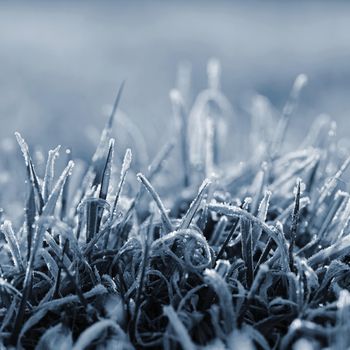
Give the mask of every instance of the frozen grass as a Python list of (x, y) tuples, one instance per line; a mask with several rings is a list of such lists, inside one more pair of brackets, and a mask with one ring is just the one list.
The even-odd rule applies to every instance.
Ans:
[[(327, 119), (317, 120), (301, 146), (286, 152), (284, 143), (290, 119), (297, 105), (301, 89), (308, 79), (303, 75), (297, 77), (279, 121), (275, 121), (267, 99), (257, 95), (253, 102), (252, 133), (244, 138), (250, 141), (249, 157), (244, 162), (237, 162), (235, 156), (243, 145), (225, 152), (225, 124), (233, 109), (220, 89), (220, 64), (212, 60), (208, 65), (208, 88), (192, 103), (186, 95), (188, 86), (173, 90), (170, 95), (178, 128), (147, 169), (136, 169), (132, 162), (132, 149), (120, 156), (112, 135), (113, 120), (122, 93), (122, 86), (91, 163), (84, 167), (67, 156), (67, 165), (58, 176), (56, 162), (60, 148), (49, 151), (45, 168), (37, 172), (27, 144), (18, 132), (16, 136), (25, 161), (27, 195), (24, 216), (10, 224), (11, 211), (2, 214), (0, 262), (0, 346), (45, 349), (131, 349), (135, 348), (194, 349), (311, 349), (318, 348), (349, 349), (350, 285), (350, 238), (349, 234), (350, 200), (342, 177), (350, 162), (336, 142), (333, 123)], [(222, 162), (222, 152), (232, 154), (230, 162)]]

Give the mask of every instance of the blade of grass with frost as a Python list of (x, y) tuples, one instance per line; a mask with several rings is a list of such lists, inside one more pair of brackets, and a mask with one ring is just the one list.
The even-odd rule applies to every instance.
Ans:
[(112, 210), (113, 219), (116, 215), (116, 211), (120, 196), (122, 192), (123, 186), (125, 182), (126, 176), (130, 167), (132, 159), (132, 153), (130, 149), (128, 148), (124, 156), (120, 177), (120, 179), (117, 190)]
[(170, 324), (174, 330), (177, 336), (177, 339), (181, 345), (184, 350), (195, 350), (196, 348), (189, 335), (187, 330), (183, 324), (175, 311), (171, 305), (167, 305), (169, 306), (163, 306), (163, 311), (165, 315), (166, 315), (168, 319)]
[[(292, 212), (294, 208), (294, 203), (291, 203), (287, 208), (283, 210), (279, 216), (274, 220), (275, 222), (279, 221), (283, 223), (285, 222), (285, 221), (289, 216)], [(310, 204), (310, 198), (308, 197), (303, 197), (301, 198), (300, 199), (300, 210), (306, 207)]]
[[(175, 141), (176, 140), (172, 139), (162, 147), (151, 163), (148, 168), (148, 178), (150, 182), (160, 171), (165, 161), (169, 156), (175, 146)], [(144, 186), (140, 185), (140, 187), (136, 195), (132, 201), (125, 215), (122, 223), (120, 226), (120, 230), (122, 231), (129, 220), (132, 213), (135, 207), (140, 200), (145, 190)]]
[(34, 229), (36, 212), (34, 188), (33, 186), (30, 186), (30, 190), (28, 199), (26, 205), (25, 212), (25, 216), (27, 239), (27, 261), (28, 261), (30, 257), (33, 238), (34, 233)]
[(180, 144), (181, 158), (183, 167), (184, 177), (184, 187), (188, 187), (190, 182), (190, 173), (188, 151), (189, 147), (188, 146), (188, 116), (185, 109), (184, 102), (181, 95), (180, 91), (174, 89), (170, 93), (170, 98), (172, 102), (173, 108), (173, 112), (180, 125), (179, 131), (180, 137)]
[(125, 82), (123, 81), (119, 88), (113, 107), (112, 111), (101, 134), (100, 140), (94, 153), (89, 167), (83, 179), (82, 184), (82, 188), (77, 199), (78, 204), (81, 201), (85, 194), (88, 190), (90, 186), (96, 186), (101, 182), (102, 172), (104, 165), (104, 159), (106, 151), (108, 148), (108, 144), (111, 138), (112, 129), (113, 123), (118, 107), (124, 86)]
[(178, 228), (180, 230), (189, 228), (190, 225), (192, 221), (200, 206), (206, 191), (211, 182), (209, 179), (205, 179), (200, 187), (197, 195), (195, 198), (192, 202), (188, 210), (182, 219), (180, 224)]
[(299, 221), (300, 213), (300, 191), (301, 181), (302, 180), (298, 179), (297, 184), (295, 197), (294, 208), (292, 218), (292, 224), (290, 232), (290, 236), (289, 255), (289, 260), (290, 268), (293, 272), (294, 270), (294, 260), (293, 253), (296, 238), (297, 234)]
[(41, 248), (40, 250), (39, 248), (38, 254), (41, 255), (44, 260), (49, 272), (52, 275), (53, 279), (56, 279), (58, 275), (58, 270), (59, 270), (58, 266), (56, 262), (51, 255), (46, 249)]
[(125, 82), (124, 80), (121, 84), (114, 102), (113, 108), (108, 120), (102, 132), (101, 136), (100, 141), (94, 154), (92, 158), (92, 165), (89, 171), (94, 171), (96, 175), (93, 185), (99, 184), (102, 180), (102, 173), (104, 165), (105, 150), (108, 149), (108, 143), (110, 142), (113, 123), (120, 101), (123, 90), (124, 88)]
[(223, 255), (228, 244), (232, 238), (236, 231), (238, 227), (240, 220), (240, 218), (239, 217), (233, 225), (230, 231), (220, 249), (217, 255), (215, 260), (216, 262), (220, 259), (221, 259)]
[(267, 165), (265, 161), (261, 167), (262, 169), (258, 171), (257, 175), (255, 177), (250, 191), (253, 199), (252, 201), (251, 208), (251, 212), (254, 216), (257, 213), (261, 199), (260, 199), (265, 185)]
[[(59, 259), (62, 253), (61, 252), (61, 248), (56, 242), (52, 235), (47, 232), (45, 232), (45, 236), (44, 234), (45, 240), (52, 250), (52, 252), (56, 255), (57, 259)], [(67, 255), (64, 255), (64, 259), (63, 262), (68, 268), (71, 264), (71, 262)]]
[[(162, 147), (158, 154), (155, 157), (151, 163), (148, 168), (148, 178), (151, 182), (153, 179), (161, 170), (165, 161), (169, 156), (174, 148), (176, 143), (174, 139), (172, 139)], [(130, 216), (136, 205), (144, 193), (145, 187), (140, 184), (140, 187), (136, 195), (132, 201), (124, 217), (123, 224), (120, 229), (124, 229), (125, 223), (130, 219)]]
[[(112, 165), (114, 149), (114, 139), (111, 139), (109, 143), (108, 152), (102, 174), (101, 186), (100, 188), (99, 199), (106, 200), (108, 192), (109, 185), (112, 169)], [(90, 214), (87, 218), (87, 233), (88, 231), (87, 237), (89, 242), (99, 230), (102, 218), (103, 212), (103, 207), (98, 206), (97, 202), (91, 202), (90, 207), (88, 213)]]
[(306, 75), (300, 74), (296, 78), (291, 91), (289, 98), (286, 103), (283, 109), (282, 114), (277, 126), (275, 136), (271, 144), (270, 149), (270, 153), (272, 159), (276, 157), (280, 151), (283, 143), (291, 115), (293, 114), (297, 106), (300, 93), (303, 88), (307, 83), (308, 79)]
[[(148, 168), (148, 176), (149, 182), (160, 172), (165, 161), (168, 158), (175, 146), (175, 141), (176, 140), (172, 139), (162, 147), (158, 154), (155, 157), (151, 163)], [(120, 228), (123, 230), (125, 226), (126, 222), (128, 222), (133, 211), (136, 205), (144, 193), (145, 187), (140, 184), (140, 187), (136, 195), (132, 201), (124, 217), (123, 223)]]
[[(70, 177), (68, 177), (64, 185), (62, 190), (61, 205), (61, 212), (60, 214), (61, 220), (65, 219), (65, 218), (67, 214), (68, 193), (70, 181)], [(67, 162), (72, 161), (72, 157), (70, 149), (67, 149), (66, 152), (67, 158)]]
[(44, 200), (41, 191), (38, 178), (36, 174), (34, 166), (31, 158), (29, 153), (29, 149), (27, 144), (23, 138), (21, 137), (20, 133), (16, 132), (15, 135), (18, 143), (21, 149), (23, 156), (24, 157), (26, 166), (28, 179), (29, 181), (35, 189), (36, 193), (37, 193), (39, 205), (38, 210), (39, 214), (40, 214), (44, 205)]
[(61, 279), (61, 275), (62, 267), (64, 264), (64, 258), (66, 253), (68, 249), (68, 240), (66, 239), (65, 243), (62, 250), (62, 255), (61, 255), (59, 264), (57, 267), (57, 271), (55, 271), (56, 275), (54, 276), (55, 280), (55, 287), (53, 295), (54, 300), (55, 299), (59, 296), (59, 292)]
[[(126, 176), (130, 167), (132, 159), (132, 154), (130, 149), (128, 148), (124, 156), (120, 177), (120, 179), (117, 190), (111, 214), (111, 228), (114, 224), (115, 219), (116, 221), (117, 215), (117, 208), (120, 196), (125, 182)], [(104, 244), (104, 248), (107, 249), (110, 234), (111, 230), (107, 230), (109, 231), (106, 234)], [(130, 207), (134, 207), (135, 200), (134, 200), (129, 208), (127, 213), (126, 213), (125, 217), (127, 217), (129, 212), (130, 212)], [(140, 193), (140, 191), (136, 194), (136, 198)]]
[[(257, 216), (262, 222), (266, 222), (267, 213), (269, 206), (271, 194), (271, 191), (265, 191), (264, 197), (263, 198), (260, 203), (258, 210)], [(252, 236), (252, 245), (253, 253), (255, 252), (258, 241), (259, 242), (261, 235), (262, 231), (261, 228), (257, 227), (253, 227)]]
[(254, 278), (253, 262), (252, 231), (252, 226), (250, 221), (246, 218), (242, 218), (240, 221), (241, 231), (241, 241), (242, 257), (245, 263), (246, 271), (246, 278), (247, 286), (250, 287)]
[(338, 181), (346, 170), (350, 164), (350, 157), (348, 157), (341, 166), (334, 176), (327, 180), (321, 189), (315, 205), (316, 208), (320, 206), (328, 195), (330, 194), (335, 187)]
[(147, 179), (143, 174), (139, 173), (137, 176), (138, 180), (143, 184), (155, 202), (161, 214), (161, 218), (164, 226), (167, 232), (171, 232), (173, 231), (173, 227), (167, 213), (165, 208), (159, 196), (153, 187)]
[(42, 189), (43, 198), (45, 203), (46, 203), (50, 193), (51, 193), (52, 189), (52, 185), (54, 177), (55, 160), (59, 155), (59, 151), (61, 147), (59, 144), (55, 149), (49, 151), (48, 155), (48, 159), (46, 165), (45, 173), (44, 178)]
[(345, 199), (347, 194), (340, 191), (338, 191), (334, 199), (334, 200), (325, 216), (325, 218), (320, 229), (319, 230), (317, 234), (318, 236), (318, 240), (321, 241), (324, 237), (326, 234), (331, 223), (335, 217), (336, 213), (338, 212), (342, 205)]
[(10, 221), (6, 220), (2, 226), (1, 227), (1, 231), (3, 232), (11, 253), (12, 259), (16, 268), (19, 270), (17, 271), (23, 272), (24, 268), (18, 242), (17, 238), (12, 228)]
[(54, 214), (55, 206), (56, 208), (57, 201), (63, 189), (63, 187), (68, 177), (71, 173), (74, 166), (74, 162), (69, 160), (68, 164), (62, 173), (55, 185), (44, 207), (43, 206), (42, 216), (50, 216)]

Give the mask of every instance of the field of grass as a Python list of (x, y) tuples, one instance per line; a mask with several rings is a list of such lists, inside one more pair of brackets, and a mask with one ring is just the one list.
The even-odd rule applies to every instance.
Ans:
[[(208, 64), (207, 88), (199, 93), (193, 104), (188, 96), (188, 74), (183, 69), (177, 87), (171, 91), (175, 127), (172, 136), (148, 164), (132, 149), (127, 149), (124, 155), (119, 154), (118, 141), (113, 139), (113, 127), (124, 85), (121, 86), (95, 152), (88, 164), (75, 159), (72, 152), (58, 147), (49, 151), (45, 167), (38, 167), (35, 160), (46, 158), (43, 154), (32, 154), (22, 134), (16, 133), (19, 150), (8, 149), (2, 165), (11, 179), (2, 194), (1, 203), (6, 204), (6, 193), (25, 194), (20, 216), (7, 204), (1, 216), (0, 244), (0, 348), (49, 349), (275, 349), (348, 349), (350, 345), (349, 323), (350, 311), (350, 238), (349, 234), (350, 200), (343, 177), (350, 162), (347, 149), (337, 142), (335, 124), (325, 116), (317, 119), (298, 148), (290, 148), (286, 141), (290, 119), (298, 107), (299, 98), (308, 78), (302, 74), (297, 76), (283, 110), (277, 115), (266, 98), (257, 94), (252, 102), (250, 130), (233, 149), (226, 149), (230, 135), (226, 126), (232, 112), (231, 104), (220, 88), (220, 63), (212, 59)], [(24, 162), (10, 164), (14, 152), (23, 152)], [(23, 191), (15, 188), (22, 175), (26, 180)], [(236, 152), (245, 154), (245, 162), (237, 160)]]

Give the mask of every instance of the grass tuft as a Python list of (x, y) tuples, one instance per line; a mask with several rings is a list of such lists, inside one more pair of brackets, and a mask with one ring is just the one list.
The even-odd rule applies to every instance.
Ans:
[[(112, 110), (92, 159), (83, 166), (68, 150), (64, 170), (56, 160), (61, 146), (49, 151), (46, 166), (34, 163), (28, 145), (19, 133), (15, 134), (25, 161), (26, 185), (24, 212), (0, 211), (0, 348), (51, 349), (227, 349), (349, 349), (350, 343), (348, 319), (350, 315), (350, 199), (346, 181), (350, 158), (336, 139), (334, 123), (327, 117), (321, 117), (296, 149), (287, 144), (289, 124), (301, 98), (301, 92), (307, 81), (305, 74), (298, 76), (278, 120), (270, 102), (264, 96), (255, 96), (252, 102), (252, 126), (250, 135), (243, 135), (240, 147), (247, 148), (243, 160), (238, 148), (228, 150), (224, 134), (234, 110), (221, 90), (221, 68), (218, 60), (212, 59), (208, 64), (208, 87), (191, 103), (189, 89), (190, 70), (182, 68), (178, 86), (170, 95), (178, 127), (147, 167), (142, 165), (135, 150), (127, 149), (123, 157), (113, 138), (113, 122), (119, 105), (124, 83), (120, 87)], [(1, 207), (8, 208), (5, 196), (1, 196)], [(13, 176), (13, 189), (18, 186)], [(123, 159), (119, 167), (117, 159)]]

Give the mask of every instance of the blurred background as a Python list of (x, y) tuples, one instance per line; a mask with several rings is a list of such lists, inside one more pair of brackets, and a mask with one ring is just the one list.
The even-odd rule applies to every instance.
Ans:
[(207, 86), (206, 65), (209, 58), (217, 57), (222, 63), (222, 88), (236, 110), (234, 126), (236, 131), (250, 119), (247, 110), (250, 97), (257, 92), (268, 97), (276, 108), (281, 110), (297, 73), (306, 73), (310, 81), (302, 94), (300, 106), (291, 123), (296, 139), (305, 134), (313, 118), (322, 113), (327, 113), (337, 121), (340, 135), (345, 136), (350, 132), (350, 1), (344, 1), (255, 1), (198, 1), (72, 2), (0, 2), (0, 135), (2, 143), (9, 144), (9, 138), (14, 140), (13, 132), (17, 130), (32, 144), (42, 145), (44, 149), (60, 144), (72, 148), (76, 156), (87, 157), (93, 152), (94, 145), (105, 122), (108, 106), (112, 104), (120, 84), (125, 78), (126, 84), (120, 107), (140, 129), (146, 140), (148, 152), (152, 155), (157, 147), (168, 139), (172, 116), (169, 90), (175, 86), (178, 62), (189, 62), (192, 66), (192, 81), (193, 95)]

